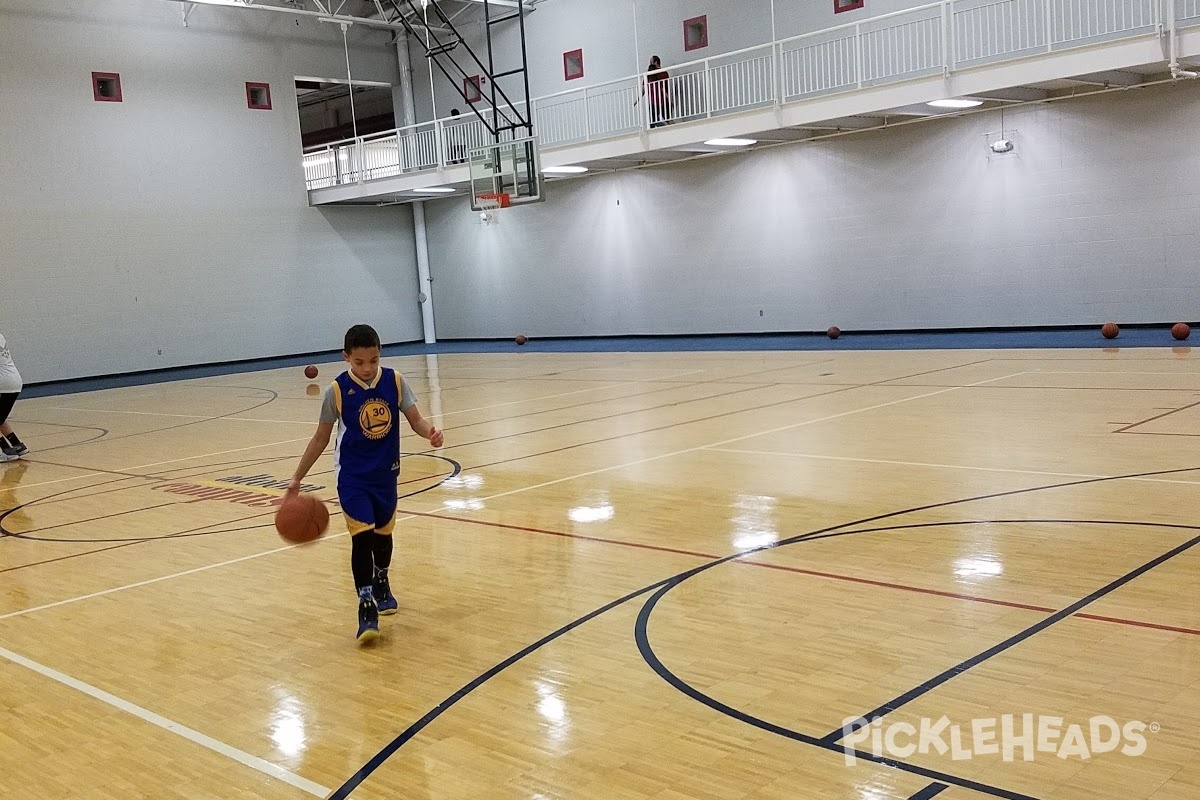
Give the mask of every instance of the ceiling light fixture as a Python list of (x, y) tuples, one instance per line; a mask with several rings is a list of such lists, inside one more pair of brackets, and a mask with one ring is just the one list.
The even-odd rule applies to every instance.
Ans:
[(984, 104), (982, 100), (958, 98), (951, 98), (947, 99), (937, 100), (927, 102), (927, 105), (938, 108), (962, 109), (974, 107)]

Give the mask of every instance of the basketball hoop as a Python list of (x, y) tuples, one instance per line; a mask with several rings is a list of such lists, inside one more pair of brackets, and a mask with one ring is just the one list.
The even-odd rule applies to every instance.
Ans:
[(508, 192), (491, 193), (476, 194), (476, 202), (482, 209), (489, 210), (511, 207), (511, 196)]
[(482, 193), (475, 196), (476, 207), (480, 210), (480, 216), (482, 224), (492, 224), (495, 220), (495, 212), (502, 208), (510, 207), (511, 199), (509, 193)]

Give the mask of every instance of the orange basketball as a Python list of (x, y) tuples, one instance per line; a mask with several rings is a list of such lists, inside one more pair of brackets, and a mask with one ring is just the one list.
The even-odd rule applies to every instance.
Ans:
[(277, 510), (275, 518), (275, 527), (281, 537), (290, 543), (304, 543), (316, 540), (326, 531), (329, 521), (329, 513), (327, 507), (315, 497), (305, 494), (300, 494), (285, 501)]
[(831, 339), (836, 339), (840, 337), (841, 333), (840, 329), (836, 326), (831, 326), (827, 331), (827, 336)]
[(1119, 327), (1116, 323), (1110, 322), (1105, 322), (1101, 329), (1102, 336), (1107, 339), (1112, 339), (1117, 337), (1120, 331)]
[(307, 378), (312, 379), (316, 378), (318, 374), (318, 369), (314, 366), (310, 365), (305, 368), (304, 373)]
[(1172, 335), (1174, 339), (1182, 341), (1187, 339), (1190, 335), (1191, 328), (1188, 324), (1180, 322), (1174, 325), (1171, 330)]
[(524, 345), (529, 340), (523, 335), (516, 335), (515, 341), (517, 345)]

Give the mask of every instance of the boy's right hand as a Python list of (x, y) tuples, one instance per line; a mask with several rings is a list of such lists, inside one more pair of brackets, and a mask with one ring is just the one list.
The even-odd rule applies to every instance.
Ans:
[(289, 481), (284, 497), (285, 501), (293, 497), (298, 496), (300, 482), (294, 478)]

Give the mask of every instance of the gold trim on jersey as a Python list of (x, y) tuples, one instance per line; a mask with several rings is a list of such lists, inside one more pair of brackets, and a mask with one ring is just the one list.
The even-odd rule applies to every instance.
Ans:
[(373, 530), (382, 535), (392, 535), (396, 522), (397, 512), (393, 511), (392, 515), (386, 523), (382, 525), (375, 525), (357, 520), (343, 512), (343, 516), (346, 523), (347, 529), (351, 536), (357, 535), (365, 532)]
[(377, 371), (376, 374), (370, 383), (364, 382), (356, 377), (352, 370), (347, 370), (347, 374), (356, 384), (365, 389), (372, 389), (376, 388), (382, 376), (384, 368), (380, 367)]
[(365, 523), (355, 519), (343, 511), (343, 516), (345, 520), (348, 532), (352, 536), (375, 529), (374, 525), (370, 523)]

